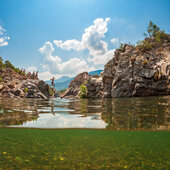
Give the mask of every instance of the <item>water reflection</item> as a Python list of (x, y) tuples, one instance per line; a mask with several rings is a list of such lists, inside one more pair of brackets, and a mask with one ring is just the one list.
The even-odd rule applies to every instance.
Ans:
[(105, 128), (119, 130), (170, 130), (170, 112), (169, 108), (170, 100), (170, 96), (164, 96), (160, 97), (134, 98), (108, 99), (100, 100), (84, 99), (80, 100), (56, 99), (47, 100), (21, 99), (0, 99), (0, 126), (11, 126), (45, 128)]

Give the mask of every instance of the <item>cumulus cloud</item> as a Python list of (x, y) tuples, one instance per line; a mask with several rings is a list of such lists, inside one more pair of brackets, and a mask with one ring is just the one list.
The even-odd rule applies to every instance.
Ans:
[(73, 49), (77, 51), (88, 49), (89, 51), (89, 53), (92, 57), (87, 61), (91, 61), (96, 65), (107, 63), (106, 62), (113, 57), (113, 54), (110, 54), (114, 51), (112, 50), (108, 50), (108, 43), (103, 40), (105, 37), (106, 32), (107, 34), (108, 28), (107, 28), (109, 21), (110, 23), (110, 18), (102, 19), (104, 18), (98, 18), (92, 22), (94, 24), (85, 29), (81, 39), (81, 41), (79, 41), (75, 39), (63, 41), (61, 40), (55, 40), (53, 41), (56, 46), (66, 50), (70, 50)]
[(53, 41), (56, 46), (66, 50), (70, 50), (73, 49), (77, 51), (82, 50), (83, 49), (82, 44), (82, 43), (75, 39), (71, 39), (73, 40), (68, 40), (64, 42), (61, 40), (55, 40)]
[(44, 71), (46, 72), (42, 72), (38, 74), (39, 79), (46, 81), (53, 77), (55, 77), (55, 79), (57, 79), (61, 77), (63, 75), (58, 75), (50, 73), (49, 71)]
[(6, 31), (1, 25), (0, 28), (0, 47), (5, 46), (9, 45), (8, 44), (8, 40), (10, 39), (10, 37), (6, 35)]
[(107, 63), (107, 62), (113, 58), (114, 53), (115, 49), (111, 50), (108, 50), (105, 54), (101, 55), (96, 55), (92, 57), (88, 57), (88, 61), (89, 63), (92, 62), (96, 64), (97, 65), (103, 65)]
[(109, 41), (111, 41), (111, 43), (116, 44), (114, 43), (118, 43), (118, 38), (113, 38)]
[(29, 67), (25, 70), (28, 72), (32, 72), (30, 73), (38, 71), (37, 67), (33, 66)]
[[(70, 59), (66, 61), (62, 61), (62, 59), (58, 56), (53, 56), (54, 48), (53, 44), (51, 42), (47, 41), (39, 50), (42, 55), (44, 55), (44, 61), (41, 66), (45, 71), (46, 72), (42, 73), (38, 75), (42, 75), (43, 78), (49, 77), (53, 77), (50, 75), (57, 75), (74, 76), (78, 74), (79, 73), (86, 71), (91, 71), (95, 70), (100, 67), (100, 68), (111, 59), (113, 58), (113, 55), (115, 50), (109, 50), (108, 48), (108, 44), (105, 40), (104, 42), (105, 35), (108, 31), (108, 23), (110, 22), (110, 18), (98, 18), (93, 21), (93, 24), (88, 27), (84, 29), (84, 32), (81, 37), (81, 40), (74, 39), (66, 40), (67, 41), (60, 40), (54, 40), (53, 42), (57, 47), (67, 51), (71, 50), (80, 51), (84, 50), (88, 50), (88, 55), (89, 57), (85, 59), (81, 59), (77, 57), (71, 58)], [(112, 39), (111, 41), (112, 43), (118, 41), (118, 39)], [(89, 65), (93, 65), (94, 66), (89, 66)]]
[(59, 113), (55, 113), (55, 117), (53, 114), (49, 113), (45, 114), (39, 114), (39, 119), (38, 117), (37, 121), (28, 121), (22, 125), (16, 125), (13, 127), (30, 127), (47, 128), (104, 128), (108, 125), (102, 120), (94, 120), (92, 116), (84, 117), (81, 116), (83, 115), (72, 114), (64, 113), (66, 114)]
[[(43, 68), (49, 71), (47, 72), (53, 74), (57, 75), (61, 75), (59, 74), (70, 76), (74, 76), (79, 73), (86, 71), (91, 71), (96, 69), (93, 67), (89, 67), (89, 66), (85, 60), (81, 60), (80, 58), (71, 58), (67, 61), (65, 61), (63, 62), (61, 58), (57, 56), (53, 56), (52, 53), (54, 50), (54, 48), (51, 42), (46, 42), (39, 50), (44, 56), (44, 63), (42, 65)], [(47, 76), (47, 73), (46, 74)]]

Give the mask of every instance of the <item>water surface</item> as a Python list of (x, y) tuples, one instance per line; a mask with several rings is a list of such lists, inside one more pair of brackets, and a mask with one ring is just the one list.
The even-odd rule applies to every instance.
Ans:
[(101, 100), (85, 99), (78, 100), (59, 99), (59, 98), (47, 100), (35, 99), (0, 99), (0, 126), (20, 127), (43, 128), (97, 128), (101, 129), (102, 128), (118, 130), (170, 130), (170, 111), (169, 107), (170, 101), (170, 96), (159, 96), (155, 97), (135, 98), (125, 98), (105, 99)]

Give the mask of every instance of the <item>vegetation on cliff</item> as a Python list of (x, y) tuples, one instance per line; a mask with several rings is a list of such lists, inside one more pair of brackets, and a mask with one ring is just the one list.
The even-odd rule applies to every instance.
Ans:
[[(3, 61), (2, 57), (0, 57), (0, 69), (10, 68), (14, 71), (18, 73), (22, 72), (21, 71), (20, 69), (14, 66), (11, 62), (7, 60), (4, 62)], [(24, 73), (23, 72), (23, 74), (24, 74)]]
[(81, 84), (80, 89), (80, 93), (79, 94), (80, 98), (86, 98), (87, 96), (87, 87), (83, 84)]
[(151, 21), (150, 22), (147, 28), (147, 33), (144, 33), (145, 38), (146, 36), (145, 40), (139, 41), (137, 43), (137, 47), (143, 52), (148, 51), (153, 47), (152, 43), (155, 39), (155, 43), (156, 41), (157, 45), (160, 45), (167, 37), (167, 36), (164, 30), (160, 30), (160, 28), (155, 24)]

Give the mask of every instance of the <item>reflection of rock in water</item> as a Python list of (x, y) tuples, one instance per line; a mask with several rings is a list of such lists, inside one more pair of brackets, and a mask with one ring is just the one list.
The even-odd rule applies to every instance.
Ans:
[(33, 120), (37, 120), (38, 116), (37, 114), (35, 115), (22, 112), (23, 113), (12, 113), (9, 115), (10, 114), (6, 115), (8, 114), (2, 114), (0, 118), (0, 126), (16, 125), (22, 125), (24, 122)]
[(101, 106), (102, 101), (101, 100), (87, 99), (81, 99), (79, 100), (75, 100), (71, 101), (69, 105), (65, 105), (64, 107), (70, 110), (74, 110), (74, 112), (68, 112), (71, 114), (80, 114), (84, 117), (88, 116), (99, 115), (97, 114), (101, 113), (101, 109), (102, 105)]
[(55, 104), (54, 106), (54, 101), (52, 101), (51, 106), (51, 113), (55, 116), (54, 110)]
[(15, 100), (13, 99), (8, 99), (4, 98), (0, 100), (0, 126), (17, 125), (22, 125), (24, 122), (33, 120), (37, 120), (38, 116), (37, 109), (37, 105), (36, 100), (20, 99)]
[(136, 98), (119, 98), (111, 99), (95, 100), (91, 99), (73, 100), (64, 101), (62, 100), (54, 100), (50, 101), (46, 100), (22, 99), (16, 99), (18, 100), (10, 99), (0, 99), (0, 126), (15, 125), (22, 125), (24, 122), (38, 119), (38, 113), (45, 114), (66, 113), (66, 116), (68, 113), (73, 114), (78, 114), (78, 116), (86, 117), (90, 116), (90, 119), (101, 119), (107, 123), (107, 128), (118, 130), (170, 130), (170, 118), (169, 114), (170, 112), (168, 106), (169, 106), (170, 96), (165, 96), (163, 97), (158, 97)]
[(170, 117), (168, 117), (169, 112), (168, 104), (169, 96), (165, 96), (167, 97), (159, 97), (141, 98), (137, 98), (111, 99), (103, 100), (102, 107), (102, 114), (101, 118), (108, 124), (107, 128), (115, 129), (117, 130), (121, 129), (134, 130), (145, 130), (149, 129), (156, 130), (170, 130)]

